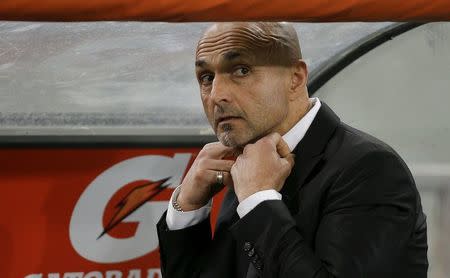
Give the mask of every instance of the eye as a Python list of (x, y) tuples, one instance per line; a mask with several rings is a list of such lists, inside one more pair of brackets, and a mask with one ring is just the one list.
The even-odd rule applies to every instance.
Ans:
[(237, 67), (234, 71), (233, 74), (237, 76), (245, 76), (249, 74), (250, 70), (248, 67), (242, 66)]
[(200, 80), (200, 84), (205, 86), (206, 85), (210, 85), (212, 82), (214, 78), (214, 75), (207, 73), (209, 74), (202, 74), (199, 79)]

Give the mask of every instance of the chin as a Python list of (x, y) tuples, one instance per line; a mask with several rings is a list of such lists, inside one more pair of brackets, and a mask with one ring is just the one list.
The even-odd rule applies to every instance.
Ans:
[(237, 148), (242, 148), (249, 143), (250, 143), (251, 139), (248, 139), (240, 136), (236, 136), (233, 132), (222, 132), (217, 136), (220, 142), (224, 145), (228, 147)]

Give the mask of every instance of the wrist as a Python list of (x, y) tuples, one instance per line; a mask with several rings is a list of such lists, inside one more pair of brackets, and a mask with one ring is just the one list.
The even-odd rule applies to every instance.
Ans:
[(238, 192), (240, 193), (236, 192), (237, 200), (238, 198), (239, 203), (243, 201), (254, 194), (261, 191), (266, 190), (262, 188), (255, 188), (252, 190), (247, 190), (250, 189), (251, 188), (245, 188), (248, 189), (244, 191)]
[(184, 212), (196, 210), (201, 208), (207, 204), (209, 202), (207, 201), (204, 203), (193, 203), (186, 201), (183, 197), (181, 190), (180, 189), (180, 193), (176, 196), (174, 196), (173, 205), (176, 210), (182, 211)]
[(239, 216), (239, 217), (243, 217), (252, 210), (258, 205), (264, 201), (271, 200), (282, 200), (282, 196), (280, 193), (273, 189), (269, 189), (265, 190), (259, 191), (249, 196), (245, 199), (242, 200), (239, 204), (236, 210)]

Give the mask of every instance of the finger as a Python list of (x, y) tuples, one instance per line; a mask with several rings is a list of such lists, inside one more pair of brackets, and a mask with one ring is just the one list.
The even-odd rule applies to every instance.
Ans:
[(235, 151), (232, 147), (228, 147), (219, 142), (212, 142), (214, 143), (210, 143), (206, 144), (202, 150), (202, 154), (203, 154), (208, 157), (213, 158), (221, 159), (227, 156), (233, 155), (234, 151)]
[(235, 162), (234, 160), (226, 160), (208, 159), (204, 159), (199, 162), (199, 167), (202, 169), (220, 171), (225, 171), (230, 172), (232, 167)]
[(217, 171), (212, 170), (208, 170), (205, 174), (208, 175), (209, 184), (211, 196), (212, 197), (226, 186), (231, 187), (233, 187), (233, 183), (231, 175), (229, 172), (222, 171), (223, 175), (223, 183), (221, 184), (217, 183)]
[(286, 159), (289, 164), (290, 168), (292, 168), (295, 164), (295, 156), (294, 154), (290, 154), (285, 157), (283, 158)]
[(243, 153), (243, 148), (241, 147), (235, 147), (230, 154), (227, 155), (221, 158), (224, 160), (233, 160), (235, 161), (237, 157)]
[(230, 173), (231, 172), (223, 172), (224, 178), (224, 185), (230, 187), (234, 186), (233, 185), (233, 182), (232, 177)]
[[(206, 180), (208, 184), (212, 184), (217, 183), (217, 176), (219, 171), (213, 170), (206, 170), (204, 173)], [(230, 172), (225, 171), (221, 171), (223, 175), (223, 184), (231, 183), (229, 182), (233, 180), (232, 179)]]
[(288, 145), (281, 136), (280, 134), (276, 133), (270, 133), (272, 134), (268, 135), (268, 138), (276, 148), (278, 153), (281, 157), (286, 157), (291, 154), (291, 151)]
[(291, 156), (291, 151), (287, 143), (283, 140), (281, 136), (280, 137), (280, 141), (279, 139), (277, 146), (276, 144), (277, 151), (281, 157), (287, 157)]
[[(242, 154), (243, 156), (247, 156), (249, 153), (250, 149), (254, 148), (255, 144), (249, 143), (244, 147)], [(241, 156), (240, 154), (238, 157)]]

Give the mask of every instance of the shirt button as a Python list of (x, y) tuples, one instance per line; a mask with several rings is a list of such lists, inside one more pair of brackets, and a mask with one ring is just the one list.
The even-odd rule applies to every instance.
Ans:
[(245, 242), (243, 248), (244, 251), (247, 252), (251, 249), (252, 249), (252, 244), (249, 242)]

